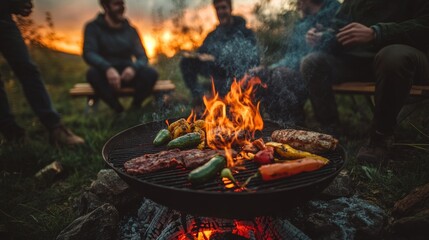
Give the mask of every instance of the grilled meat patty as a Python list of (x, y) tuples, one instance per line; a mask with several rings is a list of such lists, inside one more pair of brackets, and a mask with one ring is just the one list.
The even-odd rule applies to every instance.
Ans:
[(283, 129), (281, 130), (276, 130), (272, 133), (271, 137), (273, 141), (287, 144), (296, 149), (309, 152), (316, 154), (334, 150), (338, 144), (338, 140), (333, 137), (333, 136), (316, 132), (300, 130), (290, 129)]
[(182, 160), (178, 159), (178, 155), (180, 152), (179, 148), (166, 151), (162, 151), (158, 153), (152, 154), (146, 154), (142, 156), (134, 158), (124, 163), (124, 167), (127, 173), (134, 174), (141, 174), (153, 172), (161, 169), (175, 167), (179, 165), (183, 165)]
[(219, 150), (205, 149), (201, 150), (197, 149), (193, 149), (184, 151), (180, 151), (179, 149), (171, 149), (173, 150), (163, 151), (158, 153), (152, 154), (146, 154), (142, 156), (134, 158), (124, 163), (124, 167), (127, 173), (134, 174), (143, 174), (157, 171), (163, 169), (171, 168), (179, 166), (182, 166), (188, 169), (192, 169), (204, 164), (210, 160), (214, 156), (219, 154), (224, 155), (224, 151)]

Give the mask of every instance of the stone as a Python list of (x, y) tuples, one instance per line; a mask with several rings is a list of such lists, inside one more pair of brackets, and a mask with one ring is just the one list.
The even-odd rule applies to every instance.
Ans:
[(98, 196), (91, 192), (87, 191), (85, 191), (75, 202), (74, 207), (77, 212), (79, 216), (81, 216), (90, 212), (94, 210), (105, 203), (98, 198)]
[(425, 239), (425, 237), (429, 236), (429, 208), (425, 210), (412, 216), (404, 217), (394, 221), (389, 227), (391, 235), (396, 236), (401, 236), (405, 238), (412, 239)]
[(398, 237), (401, 239), (426, 239), (429, 234), (429, 183), (425, 185), (415, 189), (409, 194), (402, 199), (395, 203), (392, 213), (393, 218), (391, 220), (388, 229), (390, 235), (393, 236)]
[(87, 214), (76, 219), (61, 232), (56, 239), (59, 240), (113, 240), (118, 239), (118, 232), (119, 214), (115, 207), (110, 204), (106, 203)]
[(322, 193), (324, 195), (328, 197), (334, 198), (343, 197), (349, 197), (353, 195), (354, 194), (354, 190), (352, 187), (352, 182), (348, 171), (344, 170), (342, 170), (338, 175), (332, 182)]
[(396, 218), (398, 218), (411, 215), (416, 213), (421, 212), (421, 210), (426, 208), (427, 210), (429, 207), (429, 183), (427, 183), (427, 184), (416, 189), (412, 191), (412, 192), (402, 199), (395, 203), (394, 207), (392, 210), (392, 215)]
[(119, 211), (126, 210), (138, 203), (143, 199), (142, 195), (138, 193), (133, 189), (131, 189), (127, 183), (121, 179), (115, 171), (110, 169), (103, 169), (97, 174), (97, 178), (90, 186), (89, 191), (97, 196), (102, 202), (106, 202), (111, 204), (115, 206)]

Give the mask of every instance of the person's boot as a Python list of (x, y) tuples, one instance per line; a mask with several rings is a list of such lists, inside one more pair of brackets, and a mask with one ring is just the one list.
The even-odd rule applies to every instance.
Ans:
[(26, 137), (26, 133), (24, 129), (17, 124), (18, 123), (13, 122), (13, 123), (5, 125), (0, 128), (0, 131), (7, 142), (18, 142), (23, 141)]
[(378, 132), (374, 132), (370, 138), (369, 142), (365, 145), (361, 147), (357, 155), (357, 160), (361, 163), (379, 166), (383, 165), (387, 161), (389, 157), (389, 152), (393, 144), (394, 140), (393, 135), (385, 135)]
[(54, 145), (61, 146), (68, 146), (81, 145), (85, 143), (84, 139), (74, 134), (73, 132), (62, 125), (60, 125), (50, 130), (50, 143)]

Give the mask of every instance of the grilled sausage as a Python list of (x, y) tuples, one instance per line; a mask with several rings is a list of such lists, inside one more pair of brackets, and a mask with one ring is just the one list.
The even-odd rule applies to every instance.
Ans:
[(273, 141), (281, 143), (285, 143), (291, 146), (296, 149), (313, 153), (317, 154), (329, 151), (335, 150), (338, 143), (338, 140), (333, 137), (333, 136), (316, 132), (300, 130), (290, 129), (284, 129), (280, 130), (276, 130), (272, 133), (271, 137)]

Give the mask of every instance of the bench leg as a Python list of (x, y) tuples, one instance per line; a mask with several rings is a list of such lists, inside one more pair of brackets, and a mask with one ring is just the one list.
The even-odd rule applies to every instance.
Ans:
[(159, 92), (161, 93), (156, 93), (154, 94), (155, 102), (156, 106), (160, 109), (164, 109), (168, 107), (168, 98), (170, 97), (169, 92)]
[(375, 111), (375, 102), (373, 96), (370, 96), (366, 95), (365, 98), (373, 114)]

